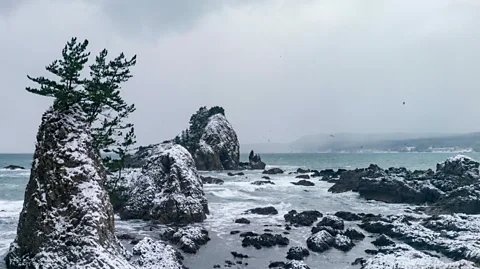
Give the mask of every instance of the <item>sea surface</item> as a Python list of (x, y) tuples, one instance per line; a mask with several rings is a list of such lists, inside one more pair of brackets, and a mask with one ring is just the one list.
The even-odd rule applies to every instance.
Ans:
[[(209, 175), (226, 180), (224, 185), (203, 185), (208, 200), (211, 213), (202, 225), (210, 232), (211, 241), (196, 254), (185, 254), (185, 265), (192, 269), (212, 268), (217, 264), (223, 266), (226, 260), (234, 260), (230, 252), (235, 251), (247, 254), (252, 258), (243, 260), (243, 264), (233, 268), (268, 268), (270, 261), (284, 261), (288, 248), (296, 245), (306, 247), (306, 240), (311, 233), (309, 228), (293, 228), (287, 236), (290, 240), (290, 246), (259, 250), (241, 247), (241, 238), (237, 235), (230, 235), (231, 230), (263, 232), (266, 228), (280, 234), (285, 231), (283, 217), (289, 210), (317, 210), (325, 214), (343, 210), (355, 212), (390, 214), (401, 214), (411, 206), (400, 204), (388, 204), (360, 199), (356, 193), (332, 194), (326, 191), (332, 184), (311, 179), (316, 185), (312, 187), (294, 186), (290, 182), (299, 180), (288, 174), (270, 176), (276, 185), (259, 186), (251, 185), (252, 181), (261, 180), (261, 171), (246, 171), (244, 176), (228, 177), (225, 172), (202, 172), (201, 175)], [(457, 154), (454, 153), (383, 153), (361, 154), (315, 154), (262, 154), (262, 159), (271, 167), (280, 167), (288, 172), (295, 171), (298, 167), (313, 169), (342, 168), (349, 169), (362, 168), (374, 163), (383, 168), (404, 166), (409, 169), (435, 169), (437, 163)], [(0, 154), (0, 267), (4, 269), (3, 258), (15, 236), (19, 213), (22, 208), (25, 188), (29, 178), (32, 159), (32, 154)], [(305, 261), (311, 268), (359, 268), (350, 264), (357, 258), (366, 256), (363, 250), (374, 247), (370, 243), (373, 239), (367, 237), (349, 252), (346, 253), (333, 249), (321, 254), (312, 253)], [(124, 221), (116, 220), (116, 228), (119, 233), (128, 233), (140, 236), (146, 235), (158, 237), (158, 232), (150, 231), (151, 224), (143, 221)], [(247, 209), (272, 205), (280, 212), (275, 216), (263, 216), (244, 214)], [(234, 220), (240, 217), (246, 217), (253, 222), (249, 225), (235, 224)], [(28, 169), (11, 171), (1, 168), (11, 164), (23, 166)], [(480, 153), (466, 153), (473, 158), (480, 161)], [(246, 160), (247, 156), (242, 154), (242, 159)], [(346, 225), (355, 226), (355, 222)]]

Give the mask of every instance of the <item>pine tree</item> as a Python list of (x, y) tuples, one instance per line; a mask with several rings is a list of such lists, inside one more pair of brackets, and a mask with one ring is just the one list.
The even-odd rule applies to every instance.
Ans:
[(96, 56), (95, 61), (89, 68), (90, 78), (82, 78), (81, 74), (87, 64), (90, 54), (87, 50), (88, 40), (78, 43), (76, 38), (72, 38), (66, 45), (62, 51), (62, 59), (58, 60), (47, 66), (46, 70), (56, 76), (56, 80), (43, 77), (34, 78), (27, 76), (32, 81), (39, 84), (39, 88), (26, 87), (27, 91), (44, 96), (54, 97), (54, 108), (59, 110), (66, 109), (73, 104), (79, 104), (87, 116), (87, 120), (91, 124), (94, 141), (94, 148), (100, 153), (113, 153), (117, 155), (115, 159), (108, 155), (103, 158), (105, 166), (112, 171), (118, 171), (118, 178), (120, 179), (126, 155), (131, 146), (136, 142), (133, 124), (125, 122), (129, 115), (135, 111), (135, 106), (127, 104), (120, 95), (121, 84), (128, 81), (132, 76), (129, 69), (136, 64), (136, 55), (129, 59), (122, 53), (111, 61), (107, 60), (108, 52), (105, 48)]

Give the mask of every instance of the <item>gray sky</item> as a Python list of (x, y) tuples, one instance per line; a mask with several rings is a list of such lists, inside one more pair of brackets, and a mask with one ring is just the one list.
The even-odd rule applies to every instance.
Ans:
[(203, 105), (218, 105), (223, 106), (242, 143), (265, 142), (287, 142), (306, 134), (344, 132), (467, 132), (480, 130), (480, 0), (319, 0), (315, 1), (263, 0), (177, 0), (102, 0), (1, 0), (0, 5), (0, 29), (2, 58), (0, 62), (0, 120), (2, 127), (0, 152), (32, 152), (41, 115), (53, 99), (32, 95), (23, 89), (30, 84), (25, 75), (45, 75), (44, 67), (59, 56), (66, 41), (73, 36), (89, 39), (93, 55), (105, 46), (112, 53), (139, 54), (132, 80), (124, 86), (126, 100), (136, 104), (137, 110), (131, 119), (135, 124), (139, 143), (144, 144), (162, 141), (172, 137), (187, 127), (190, 115)]

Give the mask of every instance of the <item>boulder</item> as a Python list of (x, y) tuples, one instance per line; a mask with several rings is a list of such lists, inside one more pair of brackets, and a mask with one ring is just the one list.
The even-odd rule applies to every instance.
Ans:
[(299, 174), (303, 174), (310, 173), (311, 171), (310, 169), (306, 169), (298, 168), (296, 172)]
[(297, 182), (290, 182), (294, 185), (303, 186), (314, 186), (316, 185), (312, 182), (307, 180), (301, 180)]
[(295, 225), (302, 226), (309, 226), (313, 225), (314, 222), (318, 220), (318, 218), (324, 216), (320, 212), (315, 210), (309, 211), (304, 211), (300, 213), (294, 210), (290, 210), (287, 214), (284, 215), (285, 221)]
[(227, 175), (230, 176), (241, 176), (246, 175), (242, 172), (232, 173), (233, 172), (228, 172)]
[[(183, 258), (181, 254), (171, 246), (154, 240), (150, 238), (146, 237), (135, 245), (132, 250), (133, 256), (131, 263), (137, 267), (134, 268), (151, 269), (161, 268), (176, 269), (187, 269), (182, 263)], [(109, 269), (116, 268), (123, 268), (121, 267), (108, 267)], [(83, 267), (86, 268), (93, 268), (91, 267)], [(76, 266), (71, 268), (77, 268)], [(52, 267), (55, 268), (60, 268), (58, 267)]]
[(212, 184), (223, 185), (224, 183), (224, 181), (220, 179), (208, 176), (209, 177), (205, 177), (201, 176), (202, 183), (205, 184)]
[(235, 223), (242, 224), (250, 224), (250, 220), (249, 220), (245, 218), (238, 218), (240, 219), (236, 219), (235, 222)]
[(91, 268), (95, 269), (108, 268), (135, 268), (127, 262), (128, 254), (114, 234), (114, 213), (107, 193), (103, 186), (106, 175), (99, 156), (94, 149), (90, 128), (85, 115), (78, 106), (75, 105), (64, 111), (58, 111), (51, 108), (44, 113), (37, 135), (37, 142), (29, 181), (26, 188), (24, 204), (19, 219), (16, 237), (5, 258), (6, 265), (9, 269), (32, 268), (81, 268)]
[(329, 226), (313, 226), (311, 230), (312, 234), (318, 233), (318, 232), (322, 231), (326, 231), (332, 235), (332, 236), (336, 236), (337, 234), (341, 233), (341, 231), (333, 228)]
[(363, 219), (360, 216), (354, 213), (343, 211), (339, 211), (334, 214), (335, 216), (340, 218), (346, 221), (357, 221)]
[(310, 236), (307, 240), (307, 245), (310, 250), (321, 253), (327, 250), (333, 246), (335, 242), (335, 238), (328, 232), (323, 230)]
[(190, 227), (180, 228), (176, 227), (174, 228), (170, 227), (163, 230), (160, 234), (161, 239), (172, 243), (177, 245), (180, 249), (187, 253), (196, 253), (201, 245), (205, 245), (210, 239), (207, 231), (199, 227)]
[(303, 261), (291, 260), (286, 263), (284, 267), (286, 269), (310, 269)]
[(363, 240), (365, 237), (365, 235), (357, 230), (353, 228), (348, 228), (342, 233), (346, 236), (352, 240)]
[(256, 248), (256, 249), (260, 249), (263, 247), (283, 246), (287, 246), (289, 243), (289, 239), (278, 234), (265, 233), (261, 235), (245, 236), (242, 241), (242, 246), (245, 247), (252, 246)]
[(267, 176), (262, 176), (262, 179), (265, 179), (270, 180), (271, 178)]
[(457, 155), (457, 156), (449, 158), (444, 162), (437, 164), (436, 170), (432, 184), (441, 190), (445, 192), (451, 191), (461, 187), (474, 184), (478, 182), (480, 178), (479, 167), (480, 164), (469, 157), (462, 155)]
[(302, 175), (295, 176), (297, 177), (295, 178), (304, 179), (310, 179), (310, 176), (306, 174)]
[(130, 185), (128, 200), (125, 207), (120, 210), (120, 217), (123, 219), (133, 219), (154, 220), (166, 223), (184, 224), (203, 221), (209, 212), (206, 198), (203, 191), (203, 185), (195, 167), (195, 163), (190, 154), (186, 149), (179, 145), (170, 144), (163, 152), (156, 156), (152, 156), (135, 178), (131, 180)]
[(272, 206), (268, 206), (270, 207), (261, 207), (248, 210), (247, 213), (263, 215), (277, 215), (278, 213), (278, 211)]
[(250, 184), (255, 185), (264, 185), (268, 184), (275, 185), (275, 183), (274, 182), (270, 180), (265, 180), (267, 181), (255, 181)]
[(287, 253), (287, 257), (286, 258), (290, 260), (302, 260), (306, 257), (310, 255), (308, 249), (302, 247), (296, 246), (291, 248), (290, 248)]
[(278, 168), (270, 168), (272, 169), (265, 170), (261, 173), (264, 174), (270, 174), (268, 175), (277, 174), (282, 174), (285, 172), (282, 169)]
[(343, 230), (344, 228), (344, 221), (339, 218), (335, 216), (327, 215), (328, 216), (324, 216), (321, 221), (316, 225), (319, 226), (328, 226), (334, 228), (332, 229)]
[(208, 122), (203, 131), (199, 143), (190, 151), (194, 159), (198, 170), (237, 170), (239, 167), (239, 159), (240, 155), (239, 150), (239, 142), (235, 131), (224, 115), (220, 114), (216, 114), (209, 117)]
[(395, 245), (395, 243), (390, 239), (386, 236), (382, 234), (380, 237), (373, 241), (372, 240), (372, 244), (378, 247), (389, 246)]
[(23, 170), (26, 168), (21, 166), (15, 165), (7, 165), (9, 166), (5, 166), (4, 169), (13, 170)]
[(232, 254), (234, 258), (241, 259), (245, 259), (249, 258), (249, 256), (244, 254), (240, 253), (233, 251), (235, 252), (231, 252), (231, 254)]
[(341, 234), (337, 234), (335, 237), (335, 241), (334, 242), (333, 247), (342, 251), (346, 252), (352, 249), (355, 245), (350, 238), (346, 236)]

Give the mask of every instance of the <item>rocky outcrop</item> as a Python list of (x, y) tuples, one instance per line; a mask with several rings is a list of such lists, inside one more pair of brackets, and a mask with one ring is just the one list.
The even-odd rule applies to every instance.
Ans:
[(310, 236), (307, 240), (307, 245), (310, 250), (321, 253), (327, 250), (333, 246), (335, 242), (335, 238), (328, 232), (323, 230)]
[(292, 210), (285, 214), (284, 217), (285, 221), (290, 223), (294, 225), (303, 226), (309, 226), (313, 225), (314, 222), (318, 220), (318, 218), (323, 216), (323, 214), (318, 211), (314, 210), (310, 211), (304, 211), (300, 213), (299, 214), (296, 210)]
[(254, 153), (254, 151), (252, 150), (249, 155), (249, 161), (250, 169), (259, 170), (264, 170), (266, 166), (266, 165), (261, 159), (260, 155)]
[(261, 249), (263, 247), (283, 246), (287, 246), (289, 243), (289, 239), (278, 234), (265, 233), (261, 235), (248, 235), (243, 238), (242, 242), (242, 246), (245, 247), (253, 246), (257, 249)]
[(309, 256), (310, 254), (308, 250), (308, 249), (302, 247), (296, 246), (291, 248), (290, 248), (287, 253), (287, 257), (286, 258), (290, 260), (303, 260), (304, 258)]
[(277, 208), (276, 210), (273, 206), (269, 206), (267, 207), (261, 207), (248, 210), (247, 213), (262, 215), (274, 215), (278, 214)]
[(285, 172), (282, 169), (278, 168), (270, 168), (272, 169), (265, 170), (261, 173), (263, 174), (267, 174), (271, 175), (276, 174), (282, 174)]
[(179, 145), (170, 144), (169, 146), (165, 146), (162, 152), (158, 155), (150, 157), (148, 161), (140, 171), (135, 171), (134, 176), (130, 177), (126, 176), (127, 180), (121, 183), (128, 189), (126, 197), (126, 205), (119, 211), (121, 219), (132, 219), (155, 220), (164, 223), (168, 223), (183, 224), (203, 221), (209, 212), (207, 202), (203, 190), (203, 185), (195, 167), (195, 163), (188, 151)]
[(466, 156), (460, 155), (448, 159), (444, 162), (437, 165), (437, 171), (428, 170), (424, 171), (410, 171), (404, 168), (391, 168), (384, 170), (374, 164), (365, 169), (359, 169), (343, 172), (339, 180), (328, 191), (336, 193), (348, 191), (354, 191), (359, 193), (362, 198), (393, 203), (403, 203), (422, 204), (427, 203), (434, 206), (432, 210), (438, 213), (444, 212), (453, 213), (463, 213), (476, 214), (480, 213), (480, 182), (479, 163)]
[(180, 249), (187, 253), (196, 253), (201, 245), (205, 245), (210, 239), (207, 231), (199, 227), (188, 227), (184, 228), (167, 228), (160, 233), (160, 237), (165, 240), (177, 245)]
[(129, 154), (125, 156), (125, 166), (128, 168), (141, 168), (146, 164), (150, 157), (159, 155), (161, 153), (171, 146), (172, 141), (165, 141), (162, 143), (157, 144), (153, 144), (146, 146), (141, 146), (137, 148), (133, 154)]
[(224, 183), (224, 181), (220, 179), (208, 176), (209, 177), (205, 177), (201, 176), (201, 181), (202, 179), (203, 184), (210, 184), (223, 185)]
[(240, 155), (239, 150), (239, 142), (235, 131), (224, 115), (220, 114), (216, 114), (208, 118), (208, 122), (202, 132), (202, 134), (197, 146), (195, 146), (193, 150), (190, 151), (195, 161), (198, 170), (237, 170), (239, 167), (239, 159)]
[(25, 168), (21, 166), (15, 165), (9, 165), (5, 167), (4, 168), (4, 169), (13, 170), (24, 170)]
[[(147, 237), (143, 239), (132, 248), (133, 255), (131, 263), (137, 267), (134, 268), (145, 269), (155, 269), (159, 268), (170, 269), (187, 269), (182, 263), (183, 258), (181, 254), (171, 246), (163, 243), (159, 242)], [(108, 267), (109, 269), (116, 268), (122, 268), (120, 267)], [(93, 268), (91, 267), (84, 267), (87, 268)], [(71, 267), (74, 268), (79, 268), (77, 267)]]
[(38, 131), (36, 148), (29, 181), (26, 188), (24, 204), (18, 223), (17, 235), (5, 259), (8, 269), (33, 268), (91, 268), (95, 269), (106, 268), (135, 268), (127, 262), (127, 253), (114, 234), (114, 213), (108, 195), (103, 186), (106, 175), (100, 160), (92, 145), (93, 140), (85, 116), (78, 106), (74, 106), (63, 112), (50, 109), (44, 114)]

